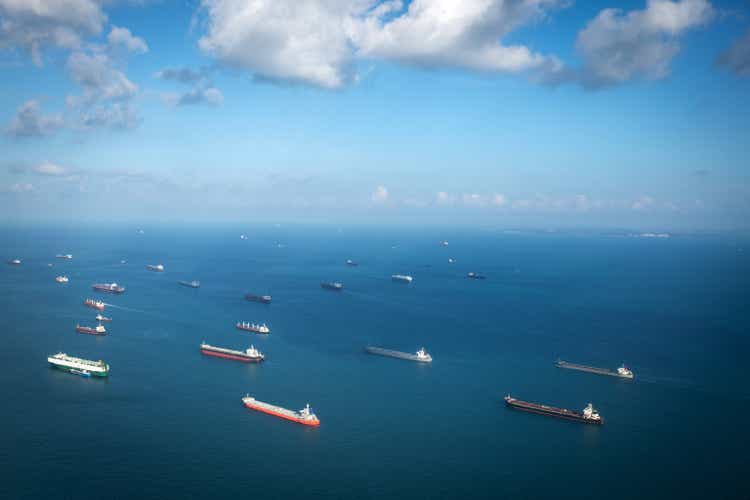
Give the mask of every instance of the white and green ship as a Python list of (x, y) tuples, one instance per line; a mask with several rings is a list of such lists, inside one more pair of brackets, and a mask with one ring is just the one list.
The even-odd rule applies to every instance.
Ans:
[(59, 353), (48, 357), (48, 362), (53, 366), (61, 370), (83, 375), (87, 374), (98, 377), (104, 377), (108, 376), (110, 366), (101, 360), (95, 361), (70, 356), (64, 353)]

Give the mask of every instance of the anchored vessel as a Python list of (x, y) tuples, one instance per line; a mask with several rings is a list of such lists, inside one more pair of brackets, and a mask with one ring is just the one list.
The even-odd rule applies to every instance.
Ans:
[(555, 417), (586, 423), (595, 424), (599, 425), (603, 424), (603, 420), (596, 409), (590, 402), (582, 412), (578, 412), (560, 408), (522, 401), (507, 395), (504, 399), (507, 406), (524, 411)]
[(321, 285), (322, 288), (337, 291), (341, 291), (343, 288), (343, 284), (340, 282), (322, 282)]
[(76, 332), (93, 335), (106, 335), (106, 330), (103, 325), (99, 324), (95, 327), (91, 327), (83, 326), (76, 324)]
[(148, 265), (145, 267), (149, 270), (158, 272), (162, 272), (164, 271), (164, 267), (162, 264), (158, 264), (156, 265)]
[(56, 258), (61, 259), (70, 260), (73, 258), (72, 254), (58, 254), (57, 253)]
[(8, 261), (8, 264), (13, 265), (21, 265), (21, 263), (22, 263), (20, 259), (13, 259)]
[(477, 279), (481, 280), (485, 279), (485, 276), (477, 273), (471, 272), (470, 271), (467, 275), (468, 278), (473, 279)]
[(265, 334), (269, 334), (270, 330), (265, 323), (261, 325), (262, 324), (257, 324), (245, 322), (236, 322), (236, 329), (243, 330), (256, 333)]
[(557, 367), (598, 374), (630, 379), (634, 378), (633, 372), (624, 365), (620, 366), (617, 370), (613, 370), (571, 363), (561, 360), (557, 360), (555, 364)]
[(411, 283), (413, 280), (412, 276), (408, 275), (405, 275), (395, 274), (391, 276), (392, 280), (398, 282)]
[(93, 284), (92, 287), (95, 291), (103, 292), (105, 293), (120, 294), (124, 292), (125, 288), (113, 282), (108, 284), (107, 283), (101, 284)]
[(245, 296), (246, 301), (259, 302), (267, 304), (271, 302), (272, 298), (270, 295), (256, 295), (248, 293)]
[(48, 357), (48, 362), (53, 366), (61, 370), (85, 376), (84, 371), (96, 377), (104, 377), (108, 376), (109, 369), (109, 365), (100, 360), (94, 361), (70, 356), (62, 352)]
[(346, 265), (356, 267), (354, 266), (358, 266), (358, 263), (350, 259), (347, 259), (346, 261)]
[(424, 348), (421, 348), (414, 354), (377, 347), (371, 346), (366, 346), (365, 351), (372, 354), (407, 360), (422, 362), (432, 362), (432, 357), (428, 354)]
[(246, 362), (260, 362), (264, 360), (264, 355), (253, 346), (243, 351), (212, 346), (204, 342), (200, 345), (201, 353), (205, 355), (218, 357)]
[(101, 301), (96, 301), (92, 299), (88, 299), (84, 300), (84, 305), (91, 308), (96, 309), (100, 311), (103, 311), (105, 307), (105, 303)]
[(199, 288), (200, 286), (200, 282), (196, 280), (189, 281), (185, 281), (181, 280), (182, 281), (178, 281), (179, 284), (185, 286), (193, 288)]
[(272, 415), (308, 426), (319, 426), (320, 423), (317, 417), (311, 410), (308, 403), (305, 408), (298, 411), (291, 410), (259, 401), (248, 395), (242, 398), (243, 404), (248, 408)]
[(69, 282), (69, 278), (68, 277), (63, 275), (64, 276), (57, 276), (55, 279), (56, 282), (61, 283), (67, 283)]
[(450, 243), (446, 240), (445, 240), (441, 242), (441, 245), (444, 246), (448, 246), (449, 244)]
[(103, 316), (104, 315), (98, 314), (97, 315), (95, 318), (97, 321), (102, 322), (111, 322), (112, 320), (111, 318)]

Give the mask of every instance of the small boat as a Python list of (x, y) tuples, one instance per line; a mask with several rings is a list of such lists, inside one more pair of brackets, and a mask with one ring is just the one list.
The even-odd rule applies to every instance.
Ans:
[(55, 279), (56, 282), (61, 283), (67, 283), (69, 282), (69, 278), (67, 276), (61, 275), (63, 276), (57, 276)]
[(446, 240), (445, 240), (441, 242), (441, 245), (444, 246), (449, 246), (449, 242)]
[(69, 372), (86, 378), (90, 378), (92, 373), (87, 370), (81, 370), (73, 368), (72, 367), (69, 371)]
[(448, 261), (448, 263), (454, 263), (456, 262), (455, 259), (451, 258), (449, 258)]
[(413, 277), (409, 275), (405, 275), (395, 274), (391, 276), (392, 280), (392, 281), (406, 283), (410, 283), (413, 281)]
[(188, 287), (195, 288), (199, 288), (200, 286), (200, 281), (195, 280), (189, 281), (179, 280), (181, 281), (178, 281), (179, 284)]
[(321, 284), (321, 288), (335, 291), (341, 291), (343, 288), (343, 284), (340, 282), (322, 282)]
[(70, 260), (73, 258), (72, 254), (57, 254), (56, 257), (58, 259)]
[(13, 260), (9, 260), (8, 263), (10, 265), (21, 265), (22, 261), (19, 259), (11, 259)]
[(262, 334), (269, 334), (270, 330), (268, 326), (264, 323), (265, 324), (257, 324), (245, 322), (236, 322), (236, 329), (257, 333)]
[(350, 259), (347, 259), (346, 261), (346, 265), (349, 266), (354, 267), (358, 266), (358, 263)]
[(164, 270), (164, 266), (161, 264), (157, 264), (155, 265), (146, 265), (146, 268), (149, 270), (157, 272), (163, 272)]
[(102, 322), (111, 322), (112, 320), (111, 318), (103, 316), (104, 315), (98, 314), (97, 315), (95, 318), (97, 321)]
[(467, 273), (467, 278), (472, 279), (483, 280), (487, 278), (483, 275), (476, 273), (472, 272), (468, 272), (470, 273)]
[(241, 240), (246, 240), (248, 239), (247, 235), (243, 234), (241, 234), (240, 237)]

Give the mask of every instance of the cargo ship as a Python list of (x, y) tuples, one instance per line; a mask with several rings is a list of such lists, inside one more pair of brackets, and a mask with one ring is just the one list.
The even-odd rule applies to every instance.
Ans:
[(13, 260), (9, 260), (8, 263), (10, 265), (21, 265), (21, 263), (22, 263), (20, 259), (11, 259)]
[(365, 351), (371, 354), (397, 358), (401, 359), (427, 363), (432, 362), (432, 358), (423, 347), (414, 354), (371, 346), (366, 346)]
[(483, 280), (487, 278), (483, 275), (476, 273), (472, 272), (468, 272), (470, 273), (467, 273), (467, 278), (472, 279)]
[(112, 320), (111, 318), (103, 316), (104, 315), (98, 314), (97, 315), (95, 318), (97, 321), (102, 322), (111, 322)]
[(605, 375), (629, 379), (633, 379), (635, 374), (623, 364), (617, 370), (613, 370), (571, 363), (561, 360), (557, 360), (555, 364), (557, 367), (603, 375)]
[(549, 416), (561, 418), (586, 423), (599, 425), (603, 424), (603, 420), (596, 409), (590, 403), (580, 412), (523, 401), (519, 400), (507, 395), (504, 399), (507, 406), (523, 411)]
[(264, 334), (269, 334), (270, 330), (265, 323), (261, 325), (262, 324), (257, 324), (245, 322), (236, 322), (236, 329), (257, 333)]
[(109, 365), (100, 360), (94, 361), (73, 357), (62, 352), (48, 357), (48, 362), (54, 367), (61, 370), (81, 375), (86, 371), (91, 375), (99, 377), (104, 377), (108, 376), (109, 370)]
[(294, 411), (259, 401), (248, 395), (242, 398), (242, 403), (248, 408), (285, 419), (305, 425), (317, 427), (320, 423), (316, 415), (311, 410), (309, 404), (299, 411)]
[(69, 282), (69, 278), (67, 276), (61, 275), (63, 276), (57, 276), (55, 279), (56, 282), (61, 283), (67, 283)]
[(106, 293), (119, 294), (124, 294), (125, 288), (113, 282), (108, 284), (107, 283), (103, 284), (93, 284), (92, 286), (93, 290)]
[(264, 360), (264, 355), (252, 346), (244, 351), (230, 349), (212, 346), (204, 342), (200, 346), (201, 353), (205, 355), (241, 361), (244, 362), (260, 362)]
[(255, 302), (259, 302), (267, 304), (271, 303), (272, 297), (269, 295), (255, 295), (249, 293), (245, 295), (245, 299), (248, 301)]
[(395, 274), (391, 276), (392, 280), (396, 282), (411, 283), (413, 280), (412, 276), (408, 275)]
[(162, 264), (159, 264), (155, 265), (146, 265), (146, 269), (157, 272), (162, 272), (164, 271), (164, 267)]
[(358, 263), (350, 259), (347, 259), (346, 261), (346, 265), (354, 267), (358, 266)]
[(70, 260), (73, 258), (72, 254), (57, 254), (56, 257), (58, 259)]
[(330, 290), (339, 291), (343, 290), (343, 284), (340, 282), (322, 282), (321, 284), (321, 288)]
[(79, 333), (94, 335), (106, 335), (106, 330), (103, 325), (99, 324), (95, 327), (82, 326), (78, 324), (76, 326), (76, 331)]
[(96, 301), (92, 299), (88, 299), (84, 300), (84, 305), (88, 307), (102, 311), (105, 309), (105, 303), (101, 301)]
[(200, 286), (200, 281), (195, 280), (189, 281), (185, 281), (181, 280), (177, 282), (183, 286), (194, 288), (199, 288)]

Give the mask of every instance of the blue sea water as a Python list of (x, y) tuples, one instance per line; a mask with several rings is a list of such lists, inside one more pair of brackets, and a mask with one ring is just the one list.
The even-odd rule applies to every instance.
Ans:
[[(0, 229), (3, 258), (22, 258), (24, 264), (0, 269), (1, 335), (0, 496), (11, 498), (647, 498), (748, 498), (749, 390), (747, 372), (750, 349), (750, 246), (746, 239), (728, 236), (682, 236), (656, 240), (593, 234), (516, 234), (482, 230), (301, 227), (215, 228), (153, 227), (138, 235), (133, 228), (34, 228)], [(592, 401), (607, 421), (601, 428), (514, 411), (503, 406), (502, 397), (506, 395), (579, 410)], [(94, 324), (95, 312), (82, 306), (92, 283), (112, 281), (128, 287), (122, 296), (106, 296), (109, 336), (98, 338), (73, 332), (77, 322)], [(320, 428), (308, 428), (245, 409), (239, 399), (246, 394), (296, 410), (309, 402), (321, 420)], [(111, 364), (109, 380), (85, 379), (47, 368), (46, 356), (61, 351)], [(200, 341), (235, 348), (257, 347), (268, 356), (264, 364), (250, 365), (200, 356)], [(625, 361), (637, 375), (634, 382), (557, 369), (556, 358), (613, 368)], [(367, 343), (409, 351), (425, 345), (435, 361), (426, 365), (367, 355), (361, 350)], [(234, 330), (236, 320), (267, 322), (273, 333), (263, 337)], [(270, 306), (243, 301), (244, 292), (274, 295)], [(346, 286), (341, 294), (319, 288), (323, 280), (341, 280)], [(414, 275), (411, 286), (391, 282), (393, 272)], [(200, 290), (178, 286), (179, 279), (200, 279)], [(164, 263), (165, 273), (148, 272), (145, 264)], [(487, 281), (465, 279), (468, 270), (484, 273)], [(56, 253), (74, 253), (72, 261), (54, 260)], [(71, 278), (65, 286), (53, 281), (61, 273)], [(358, 268), (343, 265), (347, 257), (360, 262)]]

